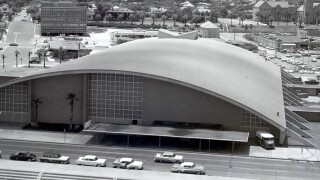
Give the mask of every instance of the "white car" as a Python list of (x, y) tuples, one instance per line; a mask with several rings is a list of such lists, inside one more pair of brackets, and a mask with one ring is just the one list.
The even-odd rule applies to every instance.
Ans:
[(310, 61), (315, 62), (317, 62), (317, 60), (318, 59), (314, 58)]
[(162, 162), (179, 163), (183, 163), (184, 161), (183, 156), (179, 155), (174, 154), (176, 153), (170, 152), (164, 152), (162, 153), (157, 153), (155, 157), (154, 156), (154, 161), (157, 162)]
[(105, 167), (106, 165), (106, 159), (100, 159), (96, 156), (92, 155), (87, 155), (83, 157), (79, 157), (77, 161), (76, 159), (76, 164), (79, 165), (96, 166), (101, 167)]
[(116, 159), (113, 163), (113, 167), (116, 168), (120, 168), (133, 169), (142, 170), (143, 168), (143, 162), (139, 161), (136, 161), (131, 158), (119, 158), (121, 159)]

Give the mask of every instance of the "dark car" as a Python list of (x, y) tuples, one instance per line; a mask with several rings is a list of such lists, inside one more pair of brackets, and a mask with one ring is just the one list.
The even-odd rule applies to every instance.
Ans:
[(18, 46), (18, 44), (16, 43), (10, 43), (9, 46)]
[(317, 85), (320, 83), (316, 80), (312, 79), (312, 80), (305, 81), (305, 84), (312, 85)]
[(11, 154), (10, 159), (13, 160), (28, 161), (37, 161), (36, 155), (28, 152), (19, 152)]
[(44, 153), (40, 158), (39, 156), (39, 161), (41, 162), (56, 163), (65, 164), (69, 164), (70, 162), (70, 158), (67, 156), (61, 156), (61, 154), (57, 153)]

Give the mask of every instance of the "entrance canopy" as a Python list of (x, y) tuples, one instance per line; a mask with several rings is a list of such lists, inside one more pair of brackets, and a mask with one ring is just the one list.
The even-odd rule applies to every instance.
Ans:
[(213, 140), (225, 141), (238, 142), (248, 142), (249, 132), (226, 131), (222, 131), (202, 129), (187, 129), (167, 127), (151, 126), (126, 125), (109, 124), (101, 123), (97, 123), (93, 126), (91, 126), (83, 130), (85, 132), (108, 133), (114, 134), (133, 135), (151, 136), (168, 137), (185, 138), (190, 139)]

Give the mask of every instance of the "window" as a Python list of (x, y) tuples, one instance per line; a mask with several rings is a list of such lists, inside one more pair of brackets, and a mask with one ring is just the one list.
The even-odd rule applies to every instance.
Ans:
[(96, 74), (90, 74), (88, 77), (88, 97), (89, 107), (88, 105), (89, 118), (94, 121), (103, 122), (103, 120), (117, 120), (119, 119), (132, 120), (132, 124), (138, 123), (136, 121), (142, 118), (143, 87), (143, 78), (135, 76), (130, 75), (118, 74), (110, 74), (98, 73)]
[(269, 127), (269, 123), (268, 123), (259, 117), (253, 114), (248, 111), (242, 109), (241, 114), (241, 126), (246, 127)]

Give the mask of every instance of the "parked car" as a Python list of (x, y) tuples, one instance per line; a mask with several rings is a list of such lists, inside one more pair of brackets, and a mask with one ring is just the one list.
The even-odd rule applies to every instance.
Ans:
[(32, 153), (29, 153), (28, 151), (26, 152), (19, 152), (11, 154), (10, 159), (13, 160), (29, 161), (37, 161), (36, 155)]
[(31, 63), (35, 63), (40, 64), (41, 62), (42, 61), (38, 58), (34, 57), (33, 56), (29, 62)]
[(3, 50), (3, 47), (0, 47), (0, 50)]
[(18, 44), (16, 43), (10, 43), (9, 46), (18, 46)]
[(204, 174), (205, 174), (205, 170), (204, 166), (198, 165), (191, 162), (183, 162), (185, 163), (178, 164), (174, 164), (172, 168), (171, 167), (171, 172), (184, 173), (199, 174), (197, 175)]
[(69, 164), (70, 162), (70, 158), (67, 156), (62, 156), (58, 153), (44, 153), (39, 159), (40, 162), (56, 163), (63, 164)]
[(76, 164), (79, 165), (85, 165), (92, 166), (105, 167), (106, 165), (106, 159), (100, 159), (96, 156), (92, 155), (87, 155), (83, 157), (79, 157), (77, 161), (76, 159)]
[(314, 79), (310, 79), (312, 80), (305, 81), (305, 84), (312, 85), (317, 85), (320, 83), (316, 80)]
[(311, 62), (312, 61), (313, 62), (317, 62), (317, 59), (316, 58), (312, 58)]
[(161, 153), (157, 153), (155, 157), (154, 156), (154, 161), (157, 162), (163, 162), (178, 163), (182, 163), (184, 162), (183, 157), (184, 156), (178, 155), (174, 154), (176, 153), (170, 152), (165, 152)]
[(139, 161), (136, 161), (131, 158), (118, 158), (120, 159), (116, 159), (113, 163), (113, 167), (115, 168), (119, 168), (134, 169), (142, 170), (143, 168), (143, 162)]

